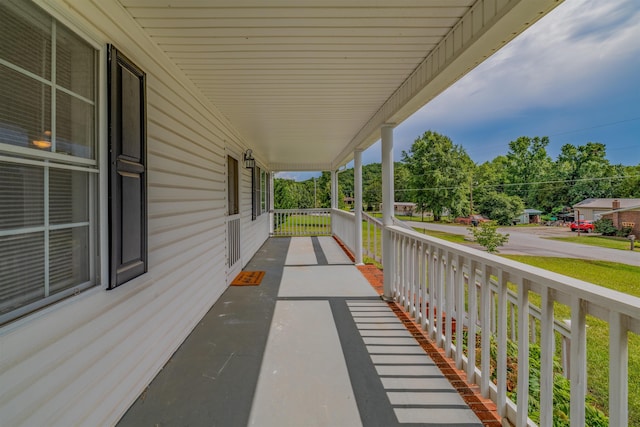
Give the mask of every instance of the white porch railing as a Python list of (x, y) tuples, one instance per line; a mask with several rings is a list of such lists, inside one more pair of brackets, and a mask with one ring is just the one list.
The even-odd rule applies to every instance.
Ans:
[(382, 262), (382, 235), (383, 225), (381, 220), (373, 217), (368, 214), (363, 212), (362, 216), (363, 220), (363, 232), (362, 236), (363, 246), (363, 255), (372, 259), (381, 264)]
[(339, 209), (332, 209), (331, 221), (333, 234), (337, 236), (341, 236), (342, 243), (353, 253), (355, 252), (355, 216), (353, 213), (344, 211)]
[(332, 235), (331, 209), (292, 209), (288, 210), (273, 210), (273, 229), (271, 234), (274, 236), (307, 236), (328, 235)]
[[(425, 235), (396, 226), (390, 226), (394, 264), (384, 267), (384, 275), (391, 275), (393, 296), (448, 356), (454, 359), (458, 368), (465, 370), (469, 381), (479, 384), (482, 394), (495, 402), (499, 413), (518, 426), (533, 425), (527, 416), (529, 380), (529, 346), (536, 343), (541, 347), (540, 400), (540, 426), (553, 426), (553, 386), (555, 343), (557, 336), (570, 337), (570, 350), (562, 352), (563, 364), (571, 383), (571, 426), (585, 426), (586, 370), (586, 316), (591, 315), (609, 324), (609, 417), (611, 426), (628, 426), (628, 333), (640, 334), (640, 299), (595, 285)], [(518, 344), (517, 377), (517, 405), (507, 398), (507, 347), (508, 337)], [(568, 306), (571, 312), (570, 329), (554, 319), (554, 303)], [(496, 384), (491, 381), (491, 336), (497, 343), (497, 353), (494, 357)], [(366, 229), (363, 233), (364, 254), (372, 253), (365, 243), (379, 245), (381, 239), (368, 237)], [(383, 225), (371, 217), (364, 216), (367, 229), (381, 230)], [(532, 308), (528, 300), (535, 293), (541, 298), (541, 308)], [(335, 230), (335, 234), (344, 241), (351, 237)], [(509, 285), (516, 291), (510, 292)]]

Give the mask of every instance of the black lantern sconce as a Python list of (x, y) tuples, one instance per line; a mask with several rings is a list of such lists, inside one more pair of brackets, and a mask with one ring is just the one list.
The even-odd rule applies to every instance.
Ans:
[(252, 151), (251, 149), (247, 149), (243, 155), (245, 168), (249, 168), (251, 169), (255, 168), (255, 159), (253, 158)]

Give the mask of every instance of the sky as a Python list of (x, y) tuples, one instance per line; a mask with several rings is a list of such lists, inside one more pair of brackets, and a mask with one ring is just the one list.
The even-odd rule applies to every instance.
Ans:
[[(550, 142), (546, 152), (555, 160), (563, 144), (583, 145), (589, 142), (600, 142), (607, 146), (607, 158), (614, 164), (640, 165), (640, 0), (566, 0), (563, 3), (394, 129), (394, 161), (402, 160), (402, 151), (408, 151), (415, 140), (428, 130), (444, 134), (466, 150), (474, 162), (480, 164), (507, 153), (509, 142), (521, 136), (549, 136)], [(363, 164), (381, 162), (379, 141), (363, 153)], [(302, 173), (281, 173), (277, 176), (302, 180), (320, 174)]]

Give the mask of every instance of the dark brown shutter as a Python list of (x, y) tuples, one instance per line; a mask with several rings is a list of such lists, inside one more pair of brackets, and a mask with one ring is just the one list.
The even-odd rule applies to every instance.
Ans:
[(108, 49), (109, 61), (108, 87), (109, 133), (109, 153), (110, 169), (109, 192), (110, 262), (110, 272), (109, 289), (118, 286), (147, 271), (147, 220), (146, 179), (146, 78), (144, 72), (120, 53), (117, 49), (110, 45)]

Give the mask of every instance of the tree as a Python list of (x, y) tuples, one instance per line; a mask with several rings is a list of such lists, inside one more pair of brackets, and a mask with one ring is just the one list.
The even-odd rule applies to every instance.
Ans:
[(511, 225), (517, 216), (524, 211), (524, 204), (518, 196), (511, 196), (504, 193), (499, 193), (492, 190), (484, 193), (478, 201), (478, 210), (481, 214), (486, 216), (495, 221), (501, 225)]
[(517, 139), (509, 143), (509, 150), (506, 156), (506, 171), (507, 181), (510, 185), (505, 188), (506, 194), (519, 196), (524, 202), (526, 206), (531, 207), (539, 206), (539, 186), (534, 184), (538, 182), (546, 181), (553, 162), (546, 152), (546, 147), (549, 143), (549, 137), (535, 137), (533, 138), (522, 136)]
[(577, 147), (571, 144), (563, 145), (555, 165), (555, 169), (558, 173), (557, 178), (565, 182), (555, 186), (558, 199), (563, 198), (566, 205), (572, 205), (587, 198), (615, 197), (613, 181), (605, 178), (616, 176), (616, 171), (606, 158), (606, 146), (601, 143), (590, 142)]
[(395, 162), (394, 167), (394, 186), (395, 194), (394, 201), (401, 202), (411, 202), (412, 196), (411, 192), (406, 190), (411, 189), (411, 181), (412, 179), (411, 174), (407, 166), (403, 163), (399, 162)]
[(490, 253), (495, 253), (499, 252), (497, 248), (507, 243), (509, 238), (509, 234), (502, 234), (497, 231), (497, 225), (492, 222), (486, 222), (481, 224), (477, 227), (471, 227), (467, 229), (472, 232), (474, 241), (475, 241), (484, 247)]
[(640, 164), (636, 166), (631, 166), (615, 165), (614, 168), (616, 176), (624, 176), (625, 178), (616, 181), (613, 192), (614, 197), (627, 198), (640, 198)]
[(431, 210), (436, 221), (440, 220), (444, 211), (448, 210), (451, 216), (458, 216), (469, 211), (469, 185), (473, 164), (469, 156), (461, 146), (453, 144), (450, 138), (432, 131), (427, 131), (422, 136), (415, 140), (409, 152), (402, 152), (403, 161), (411, 174), (411, 184), (413, 188), (413, 198), (420, 211)]
[(368, 183), (363, 189), (363, 204), (368, 211), (377, 211), (382, 201), (382, 189), (381, 180), (376, 180)]

